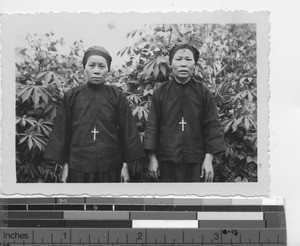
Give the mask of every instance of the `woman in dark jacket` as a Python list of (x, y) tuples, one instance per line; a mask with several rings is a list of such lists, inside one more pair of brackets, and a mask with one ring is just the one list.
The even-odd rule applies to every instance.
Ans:
[(148, 154), (149, 158), (149, 170), (151, 175), (157, 180), (164, 182), (200, 182), (203, 177), (205, 182), (212, 182), (214, 174), (212, 162), (214, 154), (225, 150), (226, 146), (224, 140), (223, 130), (219, 120), (218, 112), (212, 95), (208, 89), (200, 82), (193, 79), (194, 68), (199, 58), (199, 52), (194, 46), (187, 44), (176, 45), (170, 52), (169, 58), (172, 69), (173, 79), (161, 84), (154, 92), (147, 123), (144, 142), (144, 147)]

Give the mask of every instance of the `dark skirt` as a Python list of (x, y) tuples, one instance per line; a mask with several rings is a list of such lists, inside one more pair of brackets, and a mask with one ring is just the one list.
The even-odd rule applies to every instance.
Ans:
[(201, 165), (203, 164), (197, 163), (176, 163), (164, 161), (163, 161), (161, 162), (160, 163), (160, 182), (201, 182), (200, 175), (201, 177)]
[(110, 171), (92, 173), (84, 172), (72, 169), (69, 169), (68, 172), (67, 183), (105, 183), (120, 182), (121, 168), (117, 168), (119, 169), (108, 170)]

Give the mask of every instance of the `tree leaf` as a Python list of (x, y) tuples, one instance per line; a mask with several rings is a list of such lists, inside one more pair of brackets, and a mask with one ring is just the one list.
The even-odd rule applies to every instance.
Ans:
[(127, 49), (127, 47), (125, 48), (124, 49), (121, 53), (121, 56), (122, 58)]
[(248, 77), (243, 77), (238, 81), (241, 83), (243, 83), (247, 78)]
[(152, 72), (153, 72), (153, 68), (155, 64), (154, 62), (153, 62), (148, 65), (149, 66), (144, 67), (144, 71), (146, 76), (150, 77)]
[(52, 76), (53, 80), (55, 84), (59, 87), (61, 86), (61, 81), (57, 74), (54, 72), (53, 71)]
[(237, 157), (241, 160), (245, 158), (246, 157), (240, 154), (237, 154)]
[(33, 98), (34, 106), (36, 109), (39, 105), (40, 94), (39, 91), (37, 87), (34, 87), (33, 92), (32, 98)]
[(128, 47), (127, 54), (130, 55), (131, 51), (132, 48), (130, 47)]
[(248, 99), (251, 103), (253, 101), (253, 97), (251, 92), (249, 90), (248, 93)]
[(49, 96), (44, 92), (45, 91), (41, 89), (39, 90), (40, 92), (40, 96), (41, 96), (43, 101), (47, 104), (48, 104), (49, 100)]
[(236, 131), (238, 126), (242, 121), (244, 117), (245, 116), (242, 116), (236, 120), (235, 119), (232, 125), (232, 128), (234, 132)]
[(156, 79), (159, 73), (159, 68), (157, 64), (154, 64), (153, 72), (154, 74), (154, 76)]
[(254, 122), (249, 116), (248, 119), (252, 124), (252, 125), (255, 129), (256, 130), (257, 129), (256, 122)]
[(51, 121), (55, 118), (57, 114), (57, 110), (55, 106), (54, 106), (51, 111), (50, 116)]
[(166, 75), (167, 70), (165, 66), (166, 65), (160, 64), (160, 65), (160, 70), (165, 77)]
[(242, 182), (242, 178), (239, 176), (235, 178), (234, 181), (235, 182)]
[(138, 116), (139, 120), (141, 120), (143, 116), (143, 111), (141, 106), (138, 111)]
[(249, 130), (251, 126), (251, 125), (249, 121), (248, 116), (245, 116), (244, 119), (244, 123), (246, 130)]
[(131, 38), (133, 38), (137, 32), (139, 30), (135, 30), (131, 35)]
[(45, 109), (44, 112), (44, 114), (46, 114), (51, 111), (53, 107), (56, 107), (54, 105), (50, 104), (48, 104)]
[(224, 132), (226, 133), (230, 128), (234, 121), (232, 120), (230, 120), (226, 125), (224, 128)]
[(27, 140), (28, 136), (26, 136), (22, 137), (19, 141), (19, 144), (21, 144)]
[(134, 104), (137, 105), (139, 104), (141, 100), (136, 94), (133, 94), (129, 96), (128, 95), (127, 99)]
[(138, 113), (139, 107), (137, 106), (132, 112), (133, 116), (134, 116)]
[(17, 116), (16, 119), (16, 124), (20, 123), (22, 119), (21, 117)]
[(27, 143), (29, 150), (31, 150), (33, 146), (33, 142), (31, 136), (29, 136), (28, 139)]
[(22, 122), (21, 120), (23, 126), (26, 126), (27, 121), (26, 120), (26, 116), (25, 114), (22, 118)]
[(50, 71), (46, 73), (44, 77), (45, 77), (45, 82), (48, 83), (52, 80), (53, 76), (53, 73), (54, 72)]
[(24, 87), (17, 92), (17, 97), (23, 96), (21, 95), (24, 94), (29, 88), (30, 87), (26, 86)]
[(23, 93), (22, 97), (22, 101), (23, 103), (28, 100), (32, 92), (33, 88), (34, 87), (30, 87), (26, 90), (27, 91)]
[(38, 80), (44, 77), (48, 72), (49, 71), (46, 71), (42, 72), (37, 75), (36, 80)]
[(33, 141), (40, 151), (43, 151), (43, 147), (39, 141), (37, 140), (39, 139), (33, 138)]
[(41, 86), (38, 87), (41, 92), (41, 94), (45, 94), (49, 97), (47, 98), (52, 98), (52, 94), (49, 92), (48, 88)]
[(25, 114), (24, 120), (33, 126), (35, 126), (36, 122), (37, 121), (33, 118), (31, 117), (27, 117)]

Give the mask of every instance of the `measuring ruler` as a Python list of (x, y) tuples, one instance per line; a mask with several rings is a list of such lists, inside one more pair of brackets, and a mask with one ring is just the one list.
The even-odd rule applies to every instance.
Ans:
[(166, 246), (173, 245), (226, 246), (282, 246), (287, 245), (284, 203), (283, 199), (208, 199), (154, 198), (107, 198), (85, 197), (74, 197), (70, 198), (16, 198), (0, 199), (2, 219), (0, 226), (0, 245), (18, 246), (25, 245), (52, 245), (78, 245), (85, 246), (105, 245), (109, 246), (118, 245), (162, 245)]

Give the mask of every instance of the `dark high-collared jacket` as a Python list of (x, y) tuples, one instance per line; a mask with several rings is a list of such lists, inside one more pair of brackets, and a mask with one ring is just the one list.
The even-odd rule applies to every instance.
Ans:
[(69, 164), (69, 168), (84, 172), (102, 172), (121, 167), (123, 162), (129, 162), (144, 157), (144, 151), (131, 110), (126, 97), (119, 89), (104, 84), (96, 86), (88, 83), (87, 84), (74, 88), (66, 92), (55, 120), (55, 124), (45, 153), (43, 158)]
[(198, 163), (202, 162), (206, 153), (214, 154), (226, 150), (226, 145), (224, 139), (224, 135), (222, 127), (220, 123), (217, 108), (213, 97), (209, 89), (200, 82), (190, 79), (187, 83), (181, 84), (174, 80), (171, 80), (160, 85), (154, 92), (147, 122), (144, 141), (144, 148), (155, 152), (159, 161), (170, 161), (176, 163)]

